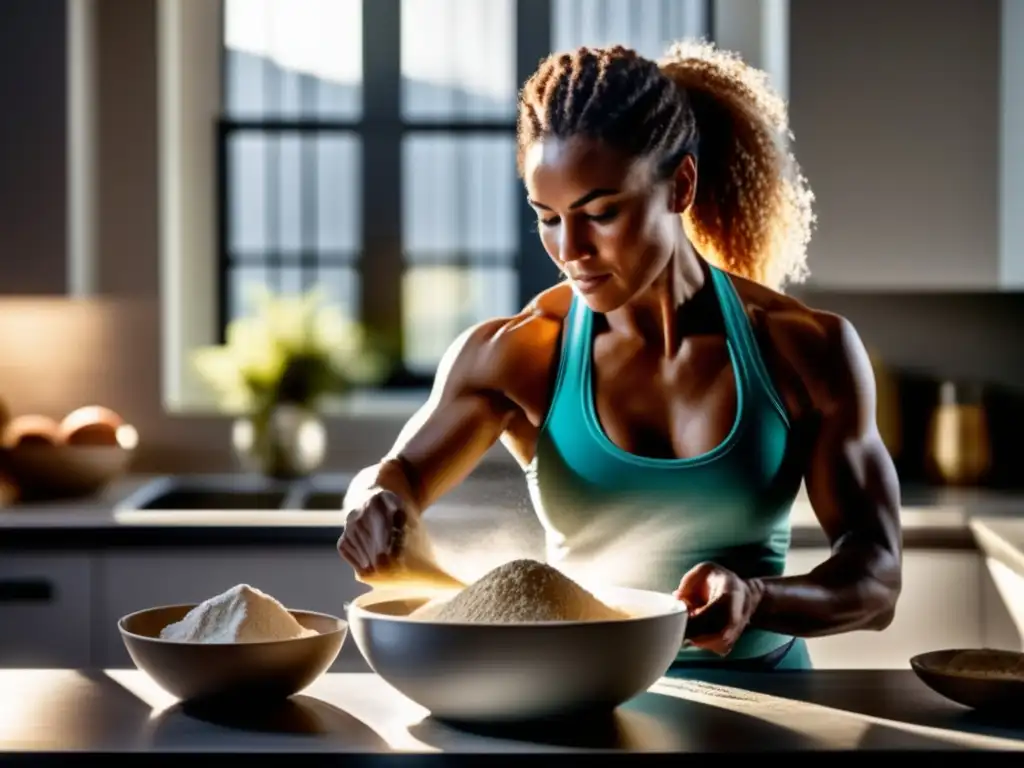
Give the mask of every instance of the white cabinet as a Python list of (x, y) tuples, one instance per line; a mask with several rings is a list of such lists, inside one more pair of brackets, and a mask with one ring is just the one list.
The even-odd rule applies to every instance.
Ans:
[[(277, 547), (234, 547), (226, 549), (205, 548), (122, 551), (103, 555), (97, 562), (97, 589), (102, 596), (97, 618), (98, 623), (95, 664), (110, 667), (126, 667), (132, 665), (118, 633), (116, 620), (131, 612), (161, 605), (201, 602), (237, 584), (247, 583), (270, 594), (290, 608), (320, 611), (344, 618), (345, 604), (368, 588), (355, 581), (351, 570), (331, 548)], [(366, 666), (352, 639), (347, 637), (332, 671), (366, 671)]]
[(0, 559), (0, 667), (82, 668), (90, 666), (92, 617), (91, 558), (85, 555), (57, 553), (5, 554)]
[[(818, 668), (907, 668), (912, 655), (932, 650), (959, 647), (980, 647), (986, 644), (986, 614), (982, 597), (988, 581), (981, 558), (975, 551), (913, 550), (904, 551), (903, 572), (903, 587), (894, 620), (888, 628), (880, 632), (862, 631), (809, 639), (808, 645), (813, 664)], [(829, 556), (829, 550), (823, 548), (790, 550), (786, 575), (806, 573)], [(998, 623), (999, 616), (990, 605), (994, 618), (988, 623), (997, 635), (1004, 626)]]
[(987, 557), (984, 561), (989, 580), (983, 598), (983, 602), (986, 613), (986, 646), (1019, 651), (1024, 650), (1020, 633), (1024, 628), (1024, 577), (999, 560)]

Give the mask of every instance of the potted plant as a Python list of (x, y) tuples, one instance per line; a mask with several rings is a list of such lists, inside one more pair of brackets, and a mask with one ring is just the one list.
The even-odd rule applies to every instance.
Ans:
[(326, 400), (343, 395), (355, 386), (372, 384), (381, 380), (387, 371), (386, 358), (371, 344), (363, 327), (346, 319), (339, 306), (324, 303), (322, 292), (315, 288), (301, 295), (276, 295), (261, 286), (252, 293), (255, 313), (235, 319), (226, 327), (226, 344), (196, 349), (192, 360), (200, 376), (214, 392), (222, 410), (239, 415), (233, 427), (233, 445), (241, 461), (249, 469), (277, 478), (305, 477), (320, 466), (326, 450), (326, 434), (320, 412)]

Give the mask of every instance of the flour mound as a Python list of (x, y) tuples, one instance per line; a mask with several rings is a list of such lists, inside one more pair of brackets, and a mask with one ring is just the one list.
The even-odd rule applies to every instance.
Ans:
[(446, 602), (427, 604), (411, 614), (414, 618), (439, 622), (462, 623), (509, 623), (618, 620), (626, 618), (624, 614), (604, 604), (593, 595), (553, 567), (531, 559), (517, 559), (496, 568)]
[(183, 619), (167, 626), (160, 633), (161, 639), (183, 642), (215, 644), (260, 642), (285, 640), (315, 635), (317, 631), (303, 628), (279, 601), (263, 592), (246, 584), (241, 584), (205, 601), (189, 611)]
[(975, 677), (1016, 680), (1024, 679), (1024, 655), (1018, 653), (983, 650), (968, 650), (957, 653), (946, 663), (944, 672)]

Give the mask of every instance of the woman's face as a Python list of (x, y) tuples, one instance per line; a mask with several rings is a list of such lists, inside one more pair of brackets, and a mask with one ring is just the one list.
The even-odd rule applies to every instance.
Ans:
[(681, 231), (679, 217), (691, 200), (695, 176), (693, 162), (688, 159), (673, 180), (656, 182), (653, 163), (649, 159), (631, 157), (597, 141), (580, 137), (564, 140), (545, 138), (528, 147), (524, 160), (524, 179), (530, 203), (537, 213), (539, 234), (548, 254), (571, 281), (574, 289), (595, 312), (606, 313), (622, 306), (649, 287), (666, 268)]

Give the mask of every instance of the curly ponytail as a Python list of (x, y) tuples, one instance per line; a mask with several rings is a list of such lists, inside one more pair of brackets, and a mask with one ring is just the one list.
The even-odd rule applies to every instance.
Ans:
[(655, 63), (624, 47), (585, 49), (548, 56), (521, 91), (518, 127), (520, 172), (526, 147), (546, 134), (563, 139), (582, 134), (641, 156), (656, 155), (661, 174), (671, 175), (687, 153), (697, 157), (698, 177), (695, 201), (683, 217), (687, 235), (705, 258), (728, 271), (776, 289), (807, 278), (806, 252), (814, 221), (812, 193), (787, 145), (791, 137), (784, 103), (771, 87), (766, 74), (743, 63), (737, 55), (717, 49), (709, 43), (688, 41), (674, 44), (664, 60)]
[(806, 252), (814, 221), (812, 206), (814, 197), (787, 143), (793, 138), (788, 125), (786, 105), (770, 85), (767, 74), (746, 64), (734, 53), (718, 50), (706, 43), (679, 42), (660, 63), (661, 71), (687, 94), (700, 134), (697, 189), (694, 203), (683, 219), (688, 235), (699, 250), (727, 270), (772, 287), (801, 281), (807, 277)]

